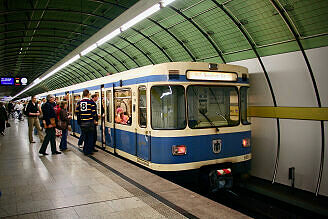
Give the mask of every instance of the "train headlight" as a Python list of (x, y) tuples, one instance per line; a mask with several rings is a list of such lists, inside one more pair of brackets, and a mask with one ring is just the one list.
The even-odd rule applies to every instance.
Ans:
[(187, 149), (185, 145), (173, 145), (172, 148), (172, 154), (175, 155), (185, 155), (187, 153)]
[(242, 141), (242, 146), (245, 147), (250, 147), (250, 139), (248, 138), (244, 139)]

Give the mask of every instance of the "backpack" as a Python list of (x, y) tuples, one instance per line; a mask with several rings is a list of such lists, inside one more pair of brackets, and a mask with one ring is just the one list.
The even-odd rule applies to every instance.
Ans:
[(61, 115), (60, 117), (61, 113), (60, 112), (59, 117), (59, 118), (57, 122), (57, 126), (56, 124), (57, 129), (62, 130), (63, 130), (67, 129), (68, 125), (67, 121), (63, 121)]

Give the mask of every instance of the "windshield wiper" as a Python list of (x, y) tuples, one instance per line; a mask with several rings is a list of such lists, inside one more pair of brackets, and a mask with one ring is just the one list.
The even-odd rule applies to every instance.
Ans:
[(228, 123), (227, 119), (222, 115), (220, 113), (216, 112), (216, 114), (222, 118)]
[(210, 120), (205, 114), (205, 113), (200, 110), (199, 109), (199, 113), (205, 117), (208, 122), (213, 126), (211, 127), (216, 127), (214, 123), (212, 123), (214, 122)]

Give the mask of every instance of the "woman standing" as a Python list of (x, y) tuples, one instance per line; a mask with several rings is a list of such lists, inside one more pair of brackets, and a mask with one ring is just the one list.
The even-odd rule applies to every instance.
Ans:
[(8, 122), (8, 118), (6, 110), (3, 103), (1, 101), (0, 103), (0, 134), (3, 135), (4, 135), (4, 131), (6, 126), (6, 122)]
[(61, 109), (59, 113), (59, 117), (61, 125), (62, 131), (62, 136), (61, 141), (59, 147), (61, 151), (63, 151), (67, 150), (67, 142), (68, 126), (69, 122), (71, 118), (71, 117), (67, 111), (67, 107), (68, 105), (66, 101), (62, 101), (60, 105), (60, 109)]

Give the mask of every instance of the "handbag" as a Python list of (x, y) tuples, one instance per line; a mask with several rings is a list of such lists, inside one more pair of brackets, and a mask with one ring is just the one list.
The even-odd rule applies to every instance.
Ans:
[(9, 127), (11, 127), (11, 125), (8, 121), (6, 124), (7, 129)]
[(58, 120), (57, 124), (57, 128), (60, 130), (64, 130), (67, 129), (68, 123), (67, 125), (67, 121)]

